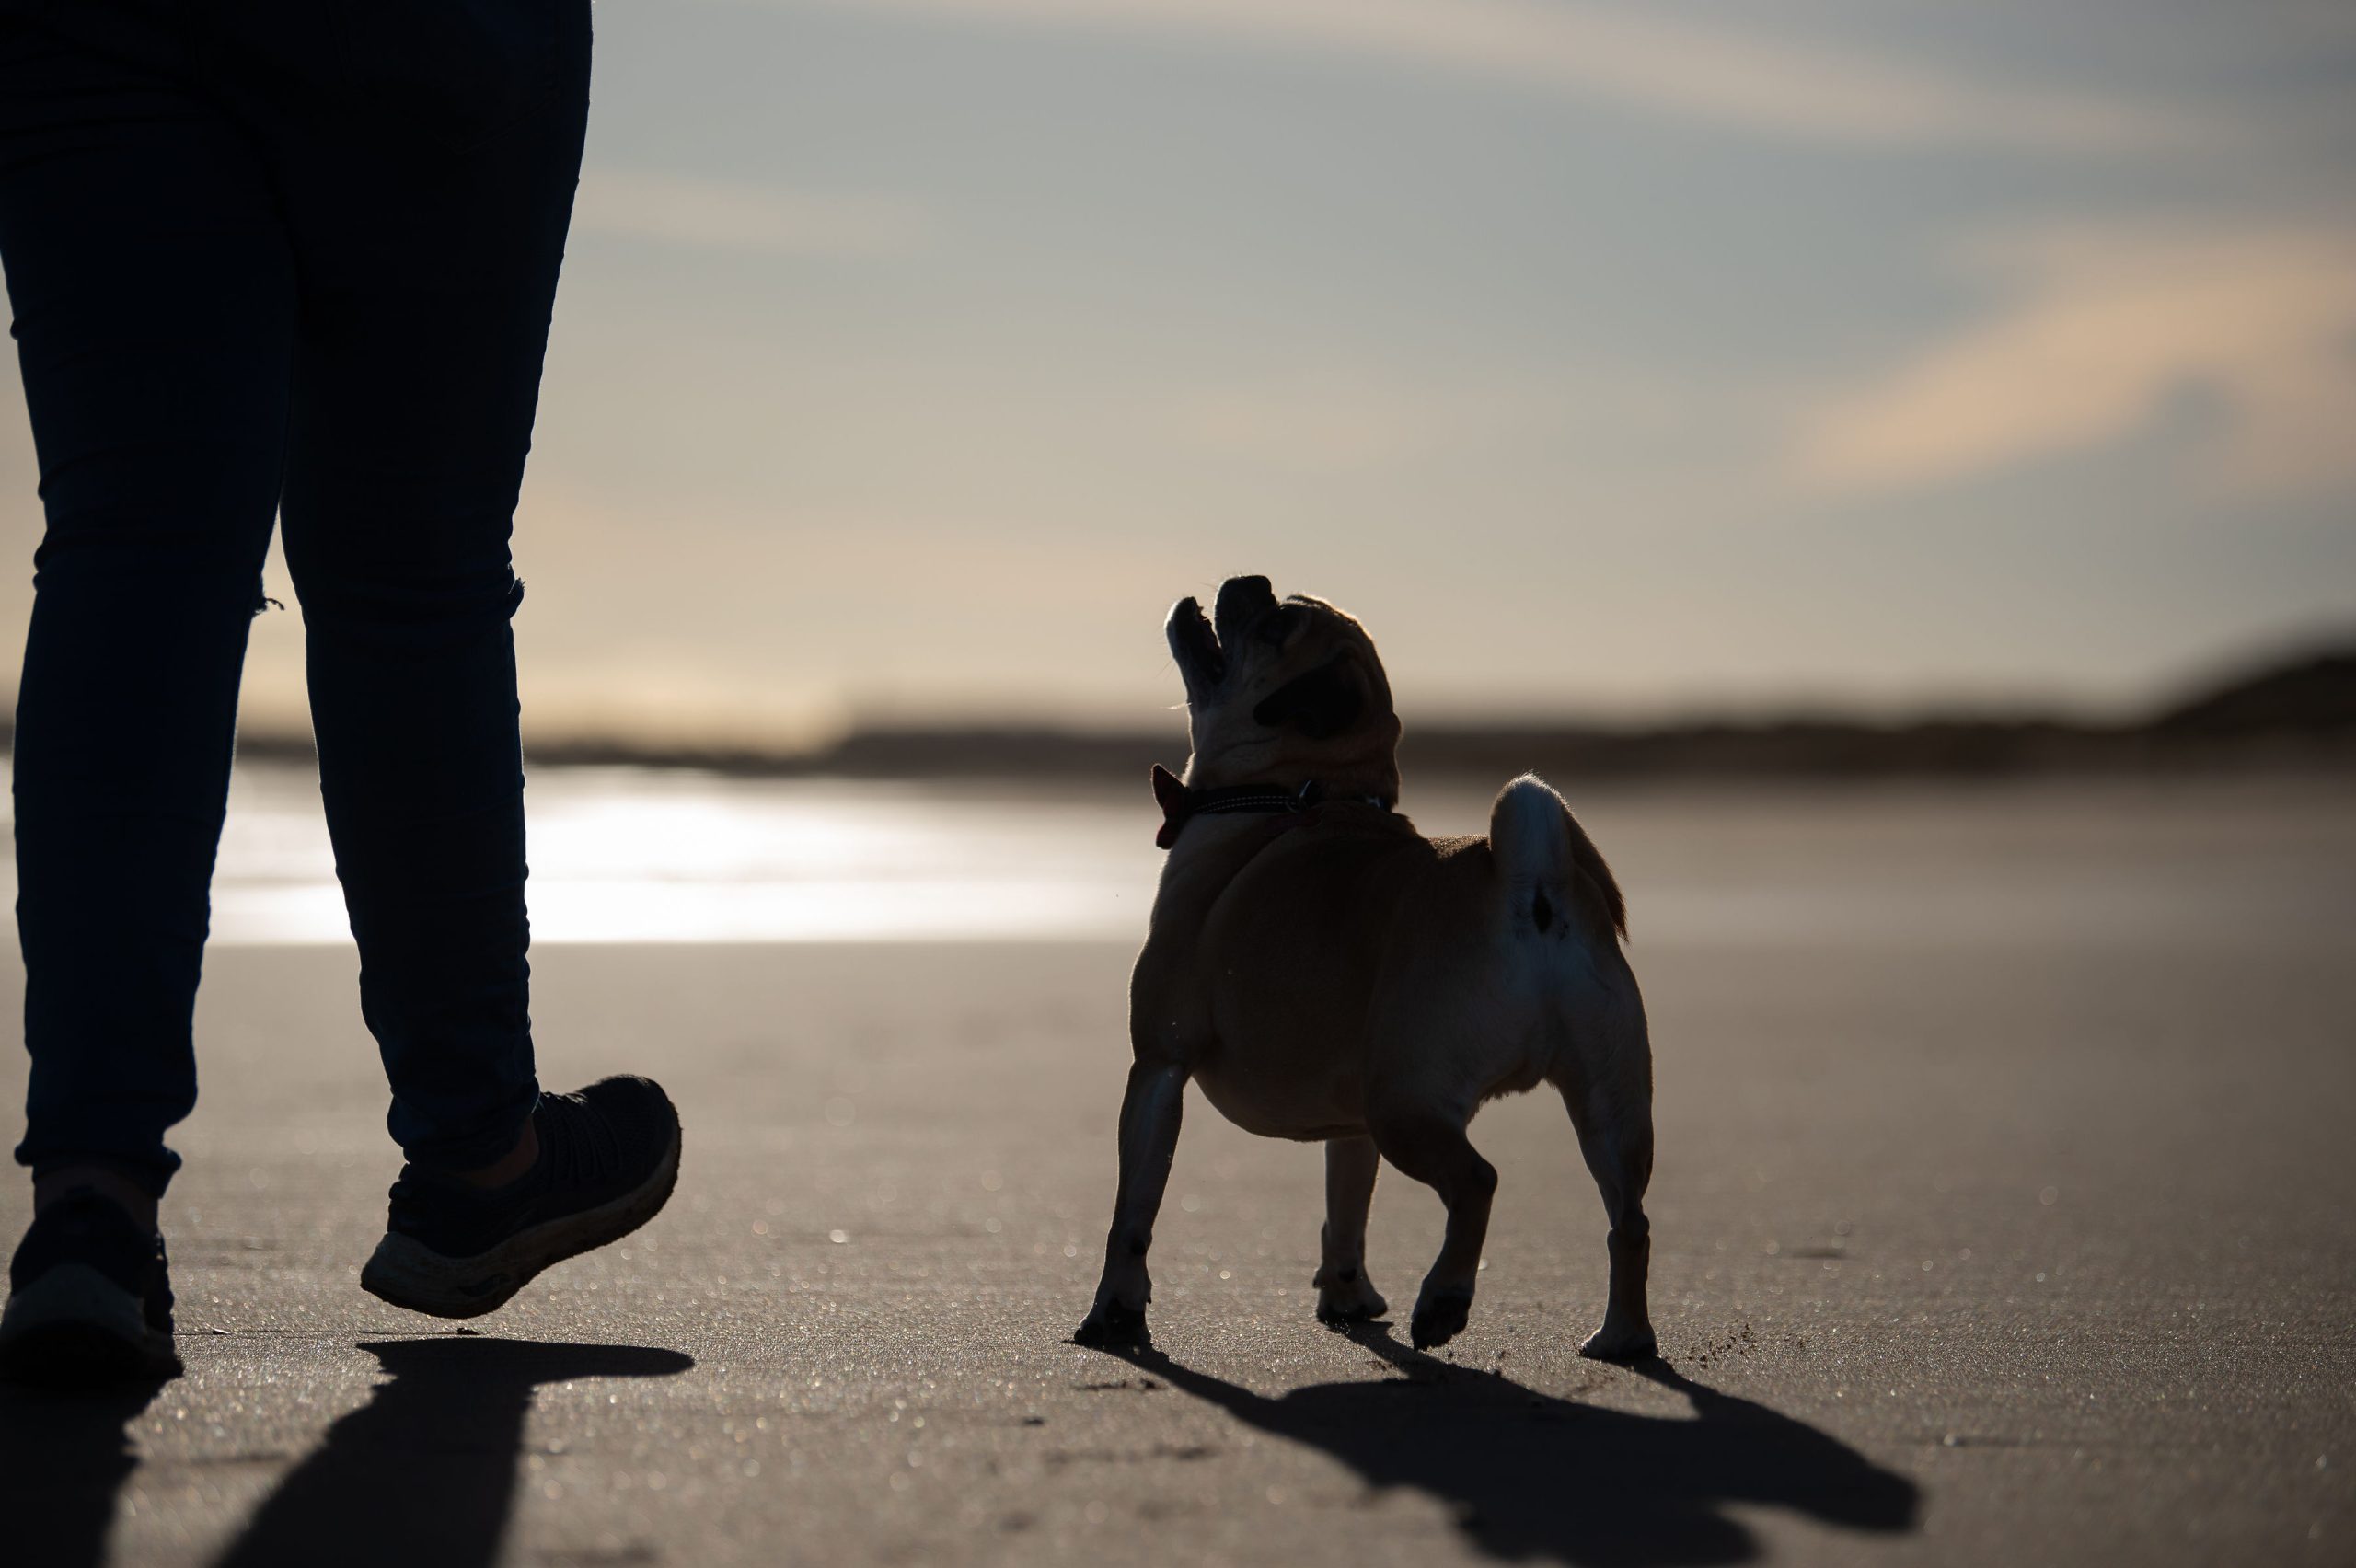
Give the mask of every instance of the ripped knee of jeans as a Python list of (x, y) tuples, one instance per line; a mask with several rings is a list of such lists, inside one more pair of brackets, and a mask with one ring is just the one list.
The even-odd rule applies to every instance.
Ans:
[(316, 582), (306, 584), (302, 594), (306, 622), (314, 635), (399, 642), (420, 647), (463, 641), (495, 629), (503, 632), (525, 599), (525, 583), (509, 571), (486, 581), (480, 576), (421, 583), (388, 581)]

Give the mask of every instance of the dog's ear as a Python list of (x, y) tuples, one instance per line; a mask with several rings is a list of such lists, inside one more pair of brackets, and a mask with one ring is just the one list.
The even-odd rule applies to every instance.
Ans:
[(1273, 728), (1292, 724), (1311, 739), (1325, 739), (1350, 728), (1363, 713), (1368, 699), (1364, 683), (1348, 653), (1343, 653), (1286, 684), (1262, 700), (1253, 711), (1256, 722)]

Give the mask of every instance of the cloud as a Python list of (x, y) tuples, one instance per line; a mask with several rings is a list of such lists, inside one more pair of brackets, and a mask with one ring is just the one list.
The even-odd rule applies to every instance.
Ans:
[(2153, 151), (2215, 139), (2221, 133), (2178, 113), (2091, 94), (1980, 82), (1830, 44), (1785, 44), (1749, 32), (1676, 20), (1642, 7), (1581, 4), (1575, 0), (829, 0), (859, 8), (1132, 34), (1207, 37), (1255, 47), (1366, 56), (1594, 97), (1640, 110), (1807, 140), (1896, 146), (1953, 145), (2096, 153)]
[(904, 252), (923, 240), (924, 226), (917, 213), (898, 204), (870, 198), (824, 197), (781, 191), (757, 185), (638, 171), (594, 169), (584, 172), (575, 203), (574, 229), (690, 247), (710, 248), (789, 257), (860, 258)]
[(2172, 398), (2195, 391), (2219, 399), (2227, 428), (2206, 457), (2212, 476), (2246, 490), (2335, 489), (2356, 476), (2356, 230), (2298, 227), (2242, 232), (2135, 225), (2050, 232), (1980, 248), (1967, 260), (2002, 281), (2003, 306), (1884, 374), (1830, 399), (1804, 416), (1791, 465), (1801, 479), (1837, 491), (1885, 491), (1927, 486), (2116, 442), (2149, 426)]

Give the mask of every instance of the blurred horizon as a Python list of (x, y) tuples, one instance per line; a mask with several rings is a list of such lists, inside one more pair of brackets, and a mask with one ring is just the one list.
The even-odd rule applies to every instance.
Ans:
[[(1170, 602), (1250, 571), (1364, 617), (1408, 721), (2038, 711), (2115, 719), (2356, 629), (2356, 10), (2317, 0), (2235, 8), (1799, 0), (1772, 7), (1478, 0), (647, 0), (601, 7), (590, 144), (517, 532), (524, 715), (532, 738), (803, 751), (863, 724), (1036, 723), (1126, 732), (1183, 723), (1159, 628)], [(0, 608), (22, 628), (40, 516), (20, 391), (0, 377)], [(305, 733), (299, 613), (256, 620), (244, 715), (256, 732)], [(13, 680), (19, 634), (0, 638), (0, 678)], [(275, 554), (267, 591), (296, 602)]]

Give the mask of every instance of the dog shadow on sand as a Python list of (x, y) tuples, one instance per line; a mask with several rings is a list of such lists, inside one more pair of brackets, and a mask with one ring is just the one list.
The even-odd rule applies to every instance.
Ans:
[(1384, 1323), (1337, 1330), (1404, 1375), (1395, 1379), (1314, 1384), (1272, 1399), (1186, 1366), (1149, 1346), (1108, 1352), (1257, 1429), (1333, 1455), (1374, 1488), (1412, 1487), (1449, 1504), (1464, 1537), (1491, 1557), (1553, 1560), (1588, 1568), (1648, 1568), (1750, 1561), (1761, 1551), (1751, 1532), (1725, 1511), (1729, 1503), (1793, 1509), (1829, 1525), (1888, 1534), (1916, 1527), (1920, 1489), (1823, 1433), (1760, 1404), (1711, 1389), (1654, 1357), (1630, 1369), (1689, 1400), (1693, 1419), (1636, 1415), (1541, 1394), (1495, 1372), (1442, 1362), (1400, 1344)]

